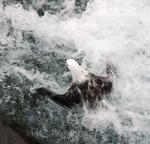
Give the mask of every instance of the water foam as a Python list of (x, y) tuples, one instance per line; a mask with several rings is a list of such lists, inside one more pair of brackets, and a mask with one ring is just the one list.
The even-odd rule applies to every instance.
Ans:
[[(150, 69), (150, 48), (149, 50), (150, 42), (150, 32), (149, 28), (150, 22), (149, 18), (150, 14), (150, 5), (148, 0), (130, 0), (124, 1), (118, 0), (114, 1), (102, 0), (94, 0), (89, 3), (87, 9), (80, 18), (74, 17), (70, 17), (65, 19), (60, 17), (60, 14), (53, 16), (47, 13), (42, 17), (40, 19), (34, 10), (24, 11), (20, 5), (14, 6), (9, 6), (3, 11), (1, 7), (0, 11), (8, 18), (11, 18), (13, 27), (22, 30), (32, 30), (37, 35), (50, 43), (52, 39), (59, 37), (68, 41), (73, 41), (78, 51), (85, 50), (86, 56), (82, 64), (88, 61), (91, 65), (91, 71), (97, 73), (101, 73), (104, 63), (109, 61), (115, 65), (118, 71), (119, 79), (114, 81), (114, 90), (111, 96), (112, 98), (111, 104), (119, 111), (117, 112), (113, 112), (119, 114), (111, 121), (119, 121), (116, 125), (120, 125), (120, 121), (124, 122), (127, 118), (132, 119), (127, 122), (129, 124), (122, 124), (122, 129), (125, 131), (147, 131), (147, 127), (149, 126), (149, 113), (150, 107), (149, 105), (150, 99), (149, 95), (150, 89), (149, 83), (150, 79), (149, 73)], [(88, 117), (92, 117), (92, 121), (93, 119), (97, 126), (101, 118), (108, 120), (113, 114), (110, 112), (101, 112), (95, 115), (89, 113)], [(65, 18), (65, 14), (61, 16)], [(124, 117), (120, 116), (118, 115), (124, 115)], [(69, 5), (68, 7), (73, 8)]]

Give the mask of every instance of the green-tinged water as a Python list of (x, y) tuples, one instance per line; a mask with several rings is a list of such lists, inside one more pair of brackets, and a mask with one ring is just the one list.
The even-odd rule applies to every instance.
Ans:
[[(82, 1), (75, 1), (67, 0), (59, 4), (57, 1), (50, 1), (54, 3), (54, 9), (50, 8), (52, 4), (45, 0), (37, 1), (31, 2), (30, 0), (26, 6), (25, 0), (23, 4), (17, 2), (1, 3), (0, 6), (0, 117), (4, 116), (11, 124), (11, 121), (18, 123), (21, 127), (25, 128), (25, 132), (28, 136), (32, 136), (42, 144), (138, 144), (150, 144), (150, 132), (149, 128), (150, 124), (150, 98), (149, 94), (150, 90), (150, 78), (149, 74), (150, 70), (150, 33), (149, 28), (150, 22), (149, 18), (150, 4), (149, 0), (128, 0), (123, 2), (120, 0), (97, 0), (89, 1), (89, 3), (85, 0), (83, 6), (79, 7)], [(86, 69), (96, 74), (100, 75), (104, 70), (107, 62), (115, 66), (117, 70), (117, 77), (113, 76), (113, 91), (106, 102), (109, 107), (108, 112), (100, 108), (97, 112), (88, 113), (88, 111), (77, 106), (71, 109), (64, 108), (43, 97), (35, 98), (32, 93), (33, 89), (42, 86), (47, 87), (61, 94), (66, 91), (72, 80), (70, 73), (66, 65), (66, 59), (71, 58), (76, 60)], [(37, 14), (37, 6), (46, 12), (42, 17)], [(56, 6), (64, 7), (56, 11)], [(49, 5), (44, 10), (43, 5)]]

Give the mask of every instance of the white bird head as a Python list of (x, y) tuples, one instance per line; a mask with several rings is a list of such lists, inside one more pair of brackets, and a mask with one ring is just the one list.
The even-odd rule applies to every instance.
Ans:
[(69, 69), (71, 73), (73, 78), (73, 82), (80, 82), (86, 80), (88, 77), (87, 78), (88, 72), (82, 68), (81, 67), (75, 60), (71, 59), (67, 59), (67, 62), (66, 62)]

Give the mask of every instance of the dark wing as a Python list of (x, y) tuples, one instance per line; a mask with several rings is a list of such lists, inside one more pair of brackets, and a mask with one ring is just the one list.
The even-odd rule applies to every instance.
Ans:
[(57, 95), (59, 95), (53, 91), (50, 90), (44, 87), (40, 87), (40, 88), (35, 89), (36, 94), (42, 95), (43, 96), (47, 96), (51, 98)]
[(74, 101), (70, 95), (66, 92), (66, 93), (62, 95), (58, 94), (55, 92), (44, 87), (39, 88), (35, 89), (36, 94), (43, 96), (46, 96), (53, 101), (60, 105), (70, 107), (74, 105), (75, 104)]
[(111, 93), (113, 87), (113, 83), (112, 82), (109, 78), (110, 77), (106, 77), (96, 76), (97, 75), (90, 73), (92, 74), (90, 74), (92, 78), (94, 78), (97, 84), (99, 84), (102, 90), (102, 93), (105, 94)]

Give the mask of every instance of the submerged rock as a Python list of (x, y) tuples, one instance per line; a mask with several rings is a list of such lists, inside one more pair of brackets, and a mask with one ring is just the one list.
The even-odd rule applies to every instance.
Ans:
[[(55, 14), (59, 13), (64, 9), (65, 9), (66, 6), (64, 4), (65, 0), (3, 0), (3, 5), (4, 9), (7, 5), (15, 4), (19, 4), (18, 3), (22, 4), (24, 9), (29, 10), (31, 6), (33, 8), (37, 11), (37, 13), (40, 17), (43, 16), (44, 16), (45, 12), (46, 11), (51, 14)], [(89, 0), (75, 0), (74, 5), (76, 14), (77, 13), (81, 13), (86, 10), (86, 7)]]
[(22, 130), (22, 127), (18, 128), (20, 129), (11, 126), (11, 124), (9, 125), (4, 122), (0, 121), (0, 143), (3, 144), (39, 144), (39, 142), (33, 139), (28, 136), (27, 135), (25, 131), (25, 134), (23, 130), (21, 134), (20, 130)]
[(81, 13), (86, 10), (87, 5), (89, 1), (90, 0), (75, 0), (75, 9), (77, 13)]

